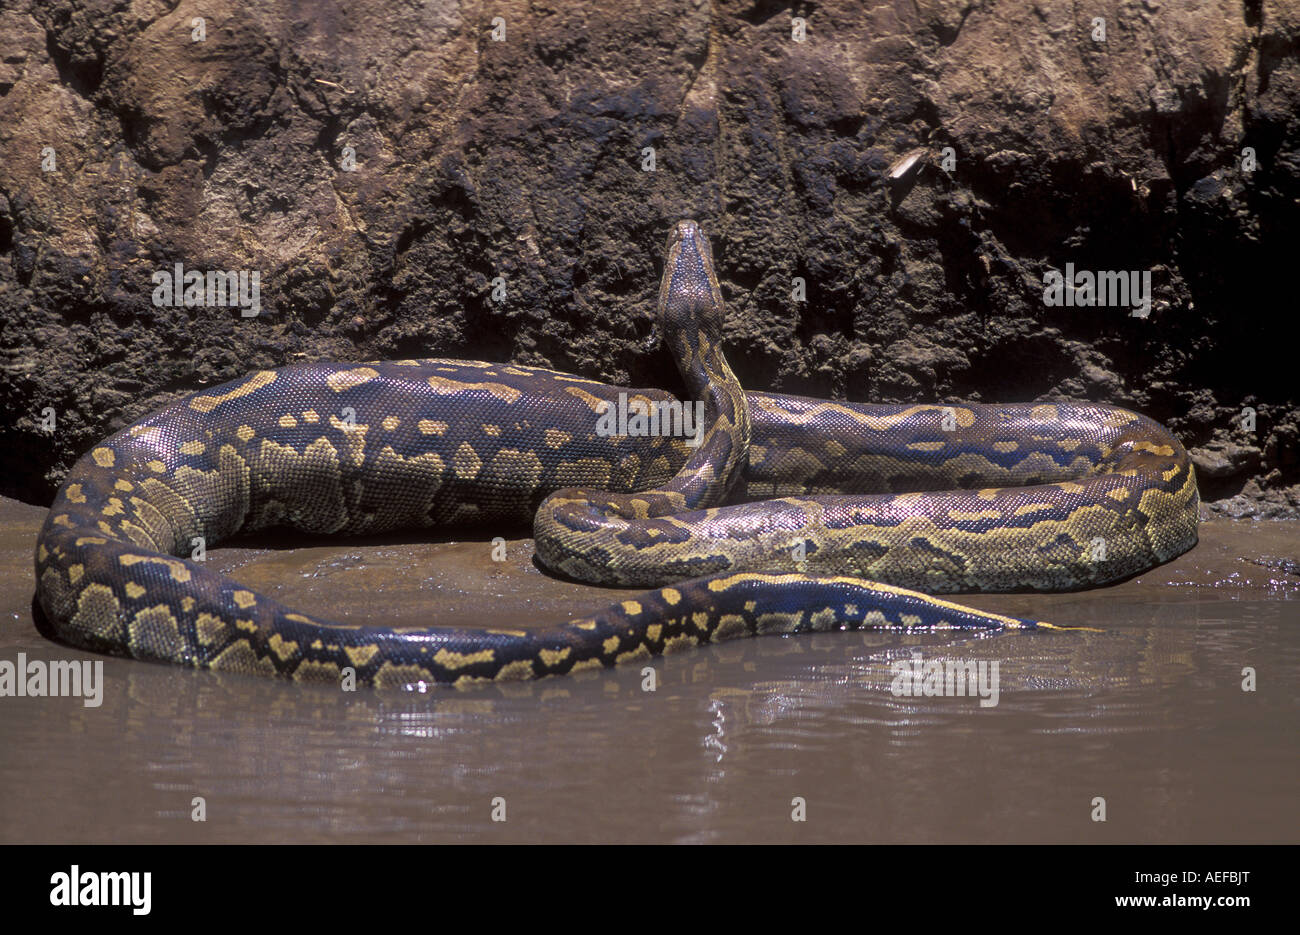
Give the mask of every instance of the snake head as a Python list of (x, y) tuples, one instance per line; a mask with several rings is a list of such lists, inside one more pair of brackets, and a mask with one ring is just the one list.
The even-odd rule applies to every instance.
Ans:
[(707, 237), (695, 220), (680, 220), (669, 234), (666, 245), (666, 261), (658, 303), (658, 318), (666, 339), (703, 332), (714, 344), (720, 339), (724, 324), (725, 308), (716, 276), (711, 249)]

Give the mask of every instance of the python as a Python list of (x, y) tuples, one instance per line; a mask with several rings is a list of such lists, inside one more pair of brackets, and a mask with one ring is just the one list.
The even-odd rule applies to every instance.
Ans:
[(620, 391), (617, 404), (601, 405), (595, 431), (601, 437), (620, 436), (682, 436), (691, 447), (697, 447), (701, 441), (705, 418), (705, 405), (703, 401), (660, 400), (652, 404), (645, 399), (635, 398), (629, 402), (627, 393)]
[[(743, 390), (722, 352), (725, 312), (709, 242), (696, 222), (683, 220), (669, 233), (657, 309), (660, 334), (675, 358), (691, 398), (704, 401), (706, 427), (697, 447), (678, 436), (600, 436), (594, 419), (627, 392), (656, 404), (674, 397), (657, 389), (631, 390), (541, 368), (443, 359), (305, 364), (258, 372), (186, 397), (93, 447), (68, 473), (37, 540), (35, 560), (37, 598), (51, 637), (94, 651), (214, 670), (337, 682), (346, 668), (376, 687), (536, 678), (616, 665), (736, 637), (864, 627), (1061, 629), (1045, 622), (981, 611), (934, 596), (950, 591), (1079, 590), (1120, 580), (1180, 554), (1196, 543), (1198, 497), (1192, 465), (1179, 441), (1147, 417), (1103, 404), (872, 405)], [(352, 626), (283, 605), (184, 557), (196, 538), (211, 546), (238, 533), (277, 527), (313, 534), (359, 535), (402, 529), (514, 523), (532, 519), (539, 561), (580, 581), (653, 588), (590, 616), (535, 629), (400, 627), (382, 621)]]

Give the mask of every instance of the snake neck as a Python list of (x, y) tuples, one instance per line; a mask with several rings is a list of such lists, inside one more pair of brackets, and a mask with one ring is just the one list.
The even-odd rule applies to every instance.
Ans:
[(751, 429), (746, 397), (722, 350), (725, 309), (708, 240), (696, 221), (682, 220), (675, 227), (667, 239), (665, 267), (658, 301), (658, 314), (663, 336), (674, 356), (691, 397), (704, 402), (706, 428), (696, 450), (676, 476), (661, 488), (683, 509), (702, 508), (721, 502), (739, 480), (747, 460)]
[[(659, 299), (660, 326), (692, 396), (703, 400), (706, 429), (684, 466), (660, 487), (628, 495), (581, 488), (566, 488), (550, 495), (538, 509), (533, 530), (538, 556), (548, 567), (583, 580), (600, 580), (620, 574), (618, 553), (626, 550), (619, 537), (635, 534), (636, 524), (652, 519), (713, 506), (723, 502), (742, 478), (749, 452), (751, 425), (746, 396), (720, 349), (725, 310), (707, 240), (695, 221), (680, 221), (669, 236)], [(583, 544), (599, 540), (609, 546), (584, 551)]]

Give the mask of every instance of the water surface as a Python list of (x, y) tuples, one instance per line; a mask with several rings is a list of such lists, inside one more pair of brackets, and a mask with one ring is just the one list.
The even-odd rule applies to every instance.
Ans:
[[(740, 641), (655, 660), (656, 691), (644, 691), (641, 665), (508, 687), (379, 694), (199, 672), (104, 658), (104, 703), (93, 709), (72, 698), (0, 698), (0, 840), (78, 842), (410, 841), (899, 842), (1295, 842), (1300, 650), (1299, 524), (1214, 521), (1203, 524), (1201, 546), (1160, 569), (1110, 589), (1067, 595), (988, 595), (968, 598), (977, 607), (1101, 627), (1103, 632), (961, 636), (889, 632), (839, 633)], [(621, 593), (552, 580), (535, 569), (527, 540), (509, 542), (506, 562), (493, 562), (488, 542), (313, 543), (310, 548), (231, 548), (209, 553), (222, 571), (305, 609), (361, 620), (382, 611), (390, 622), (488, 626), (546, 622), (598, 608)], [(33, 624), (31, 551), (44, 510), (0, 500), (0, 659), (100, 659), (44, 640)], [(895, 697), (891, 664), (919, 651), (923, 659), (998, 662), (998, 705), (984, 708), (975, 697)], [(1256, 670), (1258, 691), (1241, 691), (1245, 667)], [(1107, 822), (1090, 820), (1098, 795), (1106, 800)], [(194, 797), (203, 798), (207, 821), (191, 821)], [(806, 821), (791, 820), (801, 798)]]

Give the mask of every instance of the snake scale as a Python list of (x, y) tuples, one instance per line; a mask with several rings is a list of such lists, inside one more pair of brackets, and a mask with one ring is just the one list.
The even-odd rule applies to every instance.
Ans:
[[(724, 308), (707, 239), (696, 222), (682, 221), (670, 232), (658, 304), (659, 326), (705, 416), (699, 435), (597, 432), (599, 419), (624, 393), (634, 413), (670, 412), (674, 397), (659, 390), (629, 390), (535, 367), (438, 359), (310, 364), (260, 371), (187, 397), (98, 444), (71, 469), (38, 538), (36, 557), (37, 598), (57, 640), (93, 651), (209, 669), (337, 682), (348, 668), (358, 681), (379, 686), (533, 678), (632, 661), (736, 637), (864, 627), (1050, 627), (1043, 622), (986, 613), (931, 596), (949, 591), (1077, 590), (1123, 579), (1190, 549), (1197, 540), (1198, 489), (1187, 453), (1165, 428), (1141, 415), (1100, 404), (867, 405), (742, 390), (721, 350)], [(188, 558), (195, 538), (211, 546), (238, 533), (281, 526), (309, 533), (368, 534), (407, 528), (516, 523), (533, 517), (538, 559), (552, 569), (582, 580), (652, 588), (592, 616), (549, 627), (518, 630), (343, 625), (262, 596)]]

